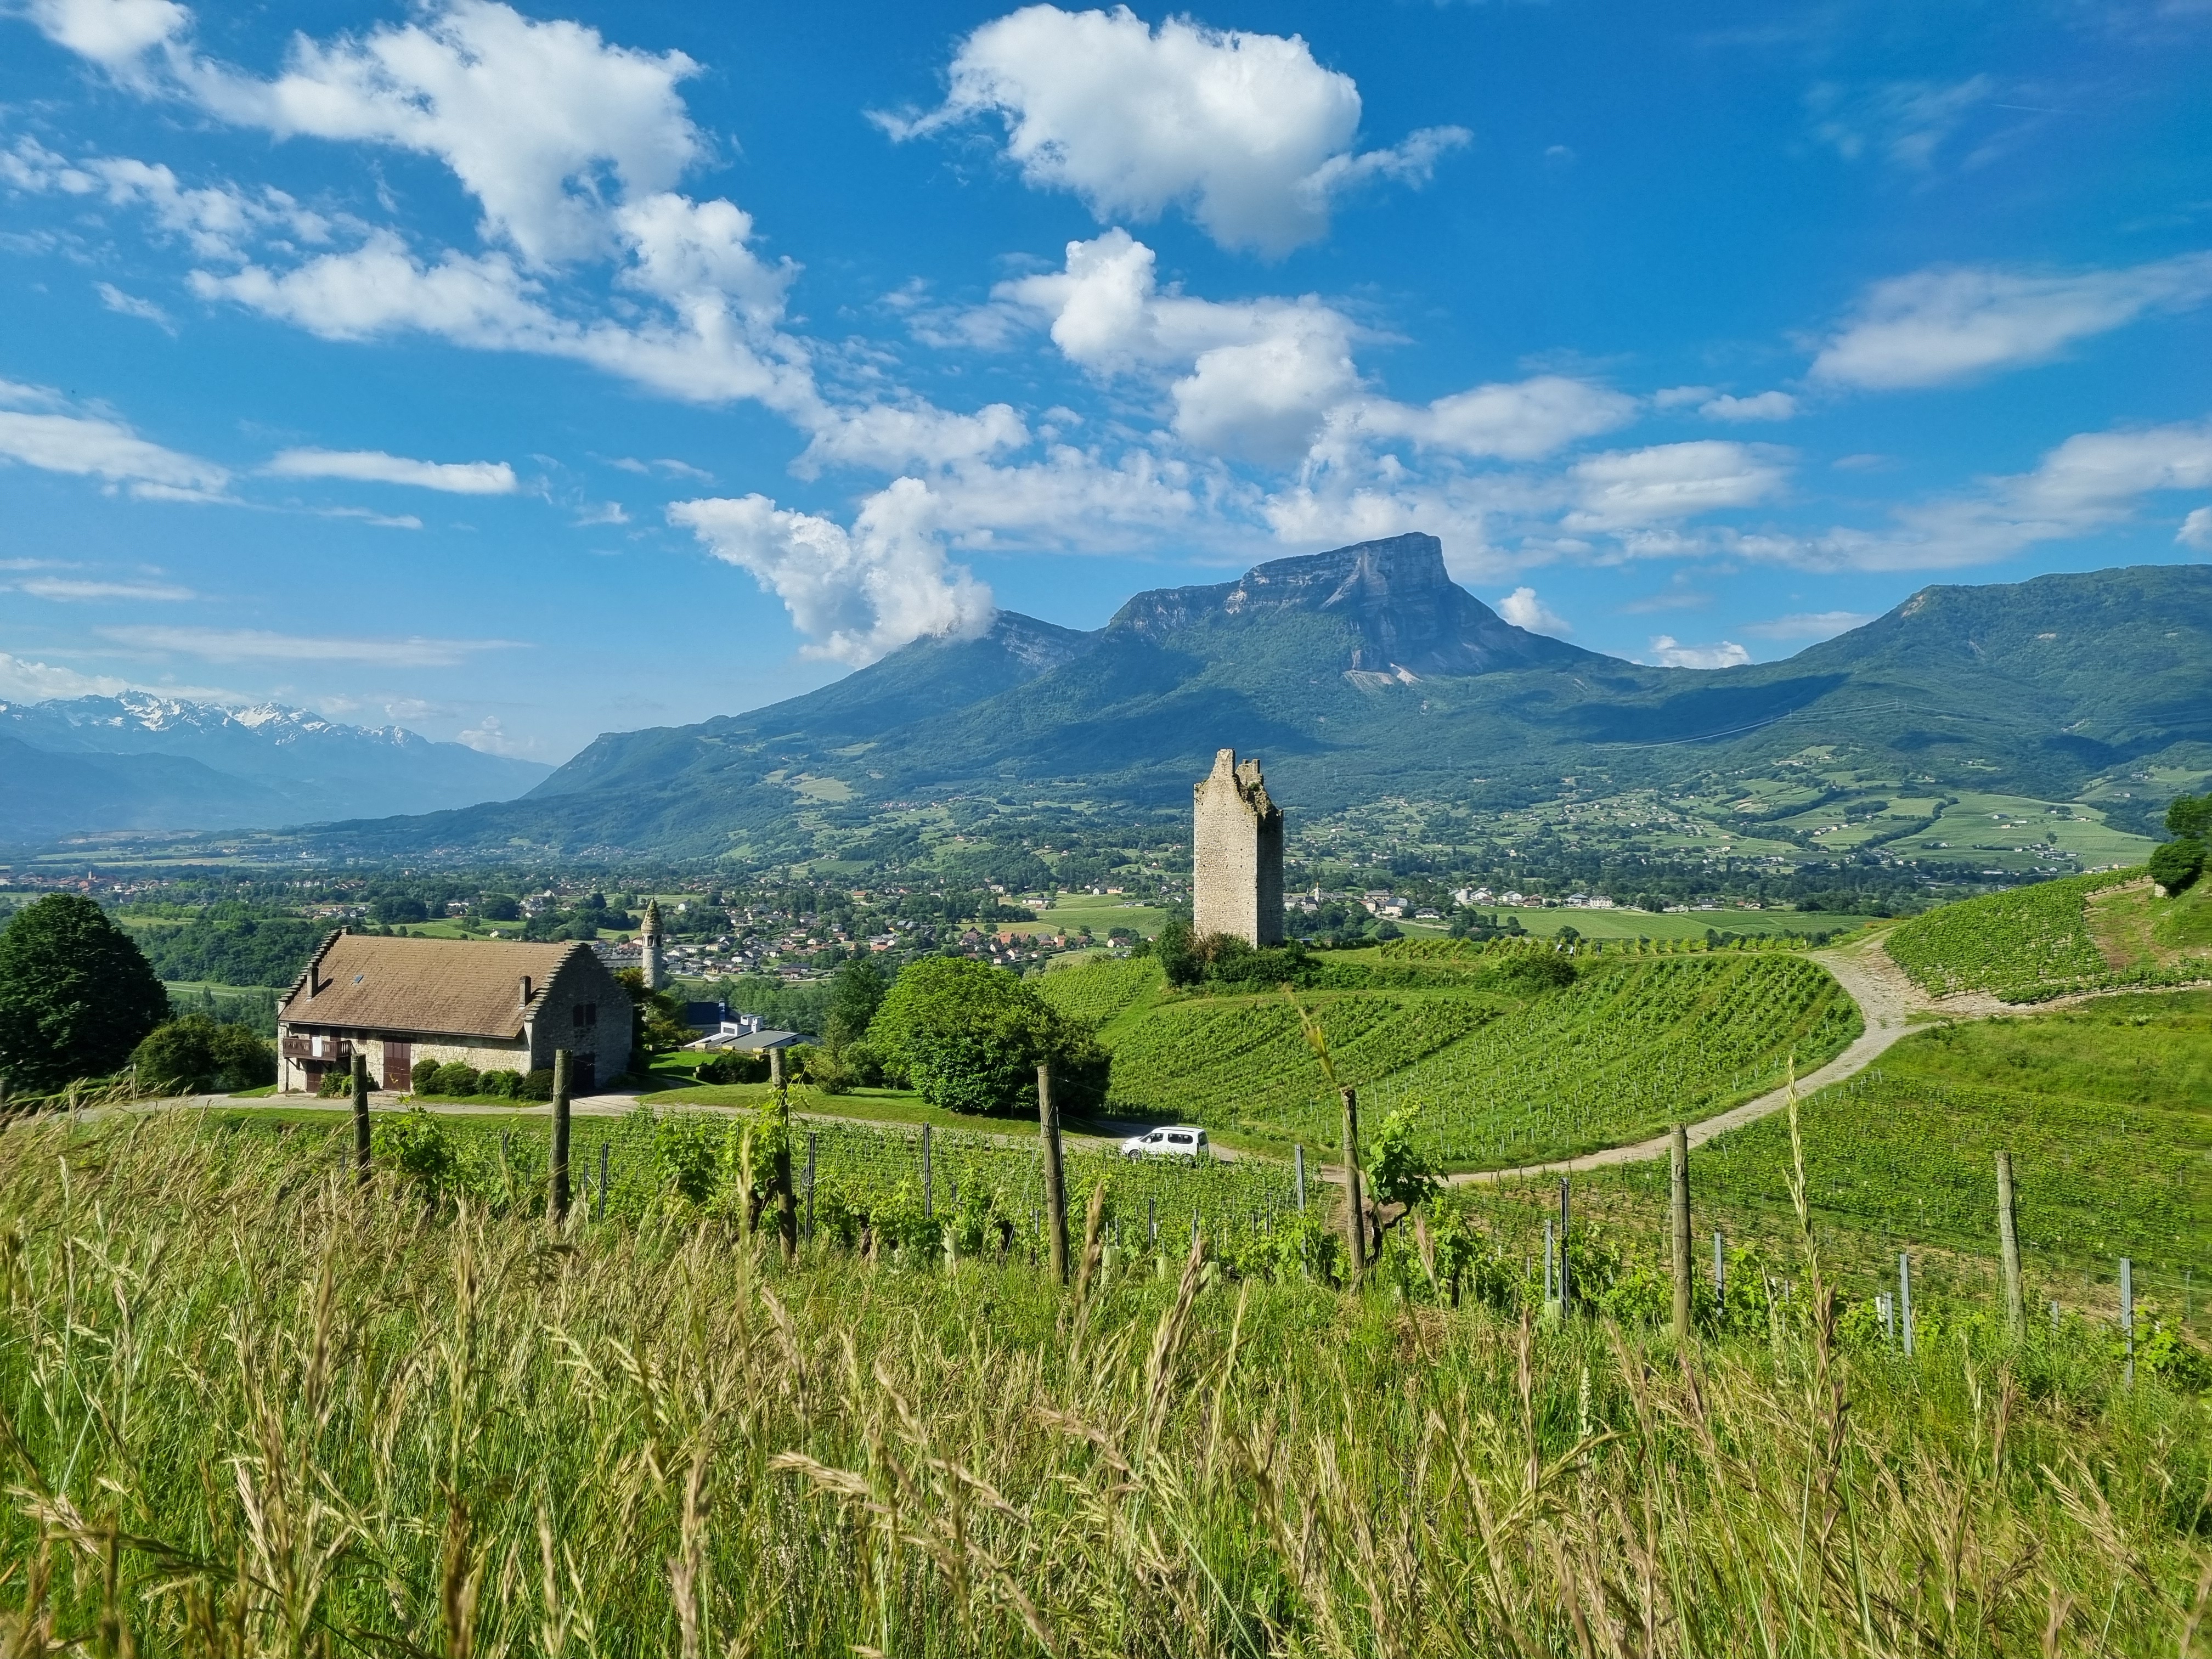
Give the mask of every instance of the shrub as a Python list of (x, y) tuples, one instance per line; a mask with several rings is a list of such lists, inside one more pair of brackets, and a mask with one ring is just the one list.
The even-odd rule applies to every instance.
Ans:
[(1478, 983), (1522, 994), (1534, 994), (1570, 985), (1577, 976), (1573, 959), (1553, 951), (1521, 951), (1510, 956), (1497, 968), (1481, 975)]
[(766, 1054), (759, 1052), (738, 1052), (724, 1050), (712, 1054), (697, 1067), (695, 1074), (701, 1082), (722, 1085), (768, 1081), (770, 1074), (769, 1062)]
[(854, 1072), (841, 1055), (827, 1048), (816, 1048), (800, 1045), (791, 1051), (798, 1074), (824, 1094), (833, 1096), (847, 1094), (854, 1085)]
[(372, 1155), (379, 1166), (392, 1169), (414, 1188), (427, 1204), (434, 1203), (459, 1172), (460, 1161), (455, 1140), (430, 1115), (418, 1108), (397, 1117), (387, 1116), (374, 1127)]
[(2148, 860), (2148, 871), (2154, 881), (2170, 894), (2182, 892), (2197, 880), (2203, 867), (2206, 857), (2206, 843), (2197, 839), (2183, 838), (2164, 843), (2154, 849)]
[(522, 1077), (514, 1091), (514, 1098), (533, 1102), (549, 1102), (553, 1098), (554, 1073), (550, 1067), (533, 1069)]
[(465, 1097), (477, 1093), (479, 1074), (477, 1070), (462, 1061), (450, 1061), (439, 1066), (434, 1074), (431, 1092), (454, 1097)]
[(440, 1062), (426, 1058), (414, 1062), (410, 1074), (414, 1091), (417, 1093), (435, 1093), (435, 1079), (440, 1068)]
[(197, 1012), (164, 1024), (148, 1035), (132, 1054), (141, 1087), (161, 1092), (196, 1092), (258, 1087), (276, 1080), (276, 1059), (272, 1047), (243, 1027), (221, 1024)]
[(512, 1069), (498, 1068), (483, 1071), (478, 1078), (477, 1093), (500, 1098), (514, 1098), (517, 1087), (522, 1081), (521, 1074)]

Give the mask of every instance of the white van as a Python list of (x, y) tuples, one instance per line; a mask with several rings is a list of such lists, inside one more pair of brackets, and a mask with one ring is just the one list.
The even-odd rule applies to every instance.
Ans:
[(1166, 1157), (1209, 1158), (1212, 1156), (1205, 1129), (1194, 1127), (1179, 1126), (1158, 1129), (1127, 1139), (1121, 1144), (1121, 1153), (1124, 1158)]

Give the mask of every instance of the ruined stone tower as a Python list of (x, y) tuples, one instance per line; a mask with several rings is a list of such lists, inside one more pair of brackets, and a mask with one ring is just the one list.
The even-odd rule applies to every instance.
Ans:
[(1257, 759), (1237, 763), (1234, 749), (1218, 750), (1212, 772), (1194, 787), (1194, 930), (1200, 936), (1216, 933), (1236, 936), (1257, 947), (1283, 941), (1283, 813), (1269, 799)]
[(640, 938), (643, 984), (647, 990), (658, 990), (663, 988), (665, 977), (663, 953), (664, 946), (661, 915), (656, 900), (648, 899), (643, 916)]

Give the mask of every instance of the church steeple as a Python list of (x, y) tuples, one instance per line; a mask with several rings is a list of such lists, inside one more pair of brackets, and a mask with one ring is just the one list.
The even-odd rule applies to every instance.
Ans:
[(662, 920), (657, 899), (648, 899), (644, 913), (640, 937), (642, 956), (643, 985), (648, 990), (660, 990), (664, 984)]

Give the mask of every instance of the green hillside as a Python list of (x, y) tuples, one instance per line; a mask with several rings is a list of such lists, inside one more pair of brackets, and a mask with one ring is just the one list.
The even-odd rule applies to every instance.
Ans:
[(2030, 1003), (2088, 989), (2182, 983), (2212, 975), (2212, 893), (2203, 883), (2176, 898), (2159, 899), (2140, 868), (2060, 879), (1941, 907), (1895, 928), (1885, 943), (1890, 957), (1923, 989), (1939, 997), (1972, 990), (1990, 993), (2008, 1002)]
[[(1449, 1164), (1489, 1168), (1549, 1158), (1640, 1138), (1677, 1121), (1695, 1121), (1780, 1083), (1790, 1058), (1808, 1070), (1839, 1052), (1862, 1029), (1856, 1005), (1822, 967), (1782, 950), (1655, 955), (1619, 952), (1583, 957), (1579, 977), (1562, 989), (1528, 994), (1485, 974), (1500, 957), (1439, 943), (1367, 967), (1376, 976), (1423, 975), (1431, 984), (1301, 993), (1326, 1030), (1340, 1081), (1358, 1086), (1369, 1121), (1401, 1109), (1413, 1112), (1416, 1139)], [(1169, 991), (1154, 962), (1141, 958), (1048, 974), (1039, 985), (1055, 1006), (1096, 1026), (1113, 1056), (1109, 1106), (1136, 1115), (1178, 1118), (1275, 1141), (1334, 1146), (1340, 1118), (1288, 1000), (1277, 994), (1193, 994)], [(1333, 970), (1346, 975), (1368, 964), (1347, 961)]]
[[(1858, 1257), (1875, 1272), (1891, 1272), (1897, 1249), (1948, 1250), (1985, 1260), (1996, 1255), (1994, 1152), (2008, 1148), (2014, 1160), (2021, 1243), (2054, 1295), (2073, 1304), (2084, 1284), (2108, 1287), (2118, 1256), (2126, 1255), (2161, 1287), (2212, 1274), (2212, 994), (2190, 990), (2102, 999), (2073, 1009), (1937, 1027), (1905, 1039), (1866, 1073), (1808, 1098), (1801, 1110), (1809, 1202), (1820, 1225), (1863, 1241)], [(1692, 1155), (1692, 1182), (1701, 1235), (1713, 1227), (1787, 1231), (1790, 1145), (1786, 1121), (1778, 1115), (1716, 1139)], [(1657, 1164), (1584, 1177), (1594, 1202), (1610, 1189), (1627, 1194), (1646, 1217), (1662, 1215), (1668, 1171)]]

